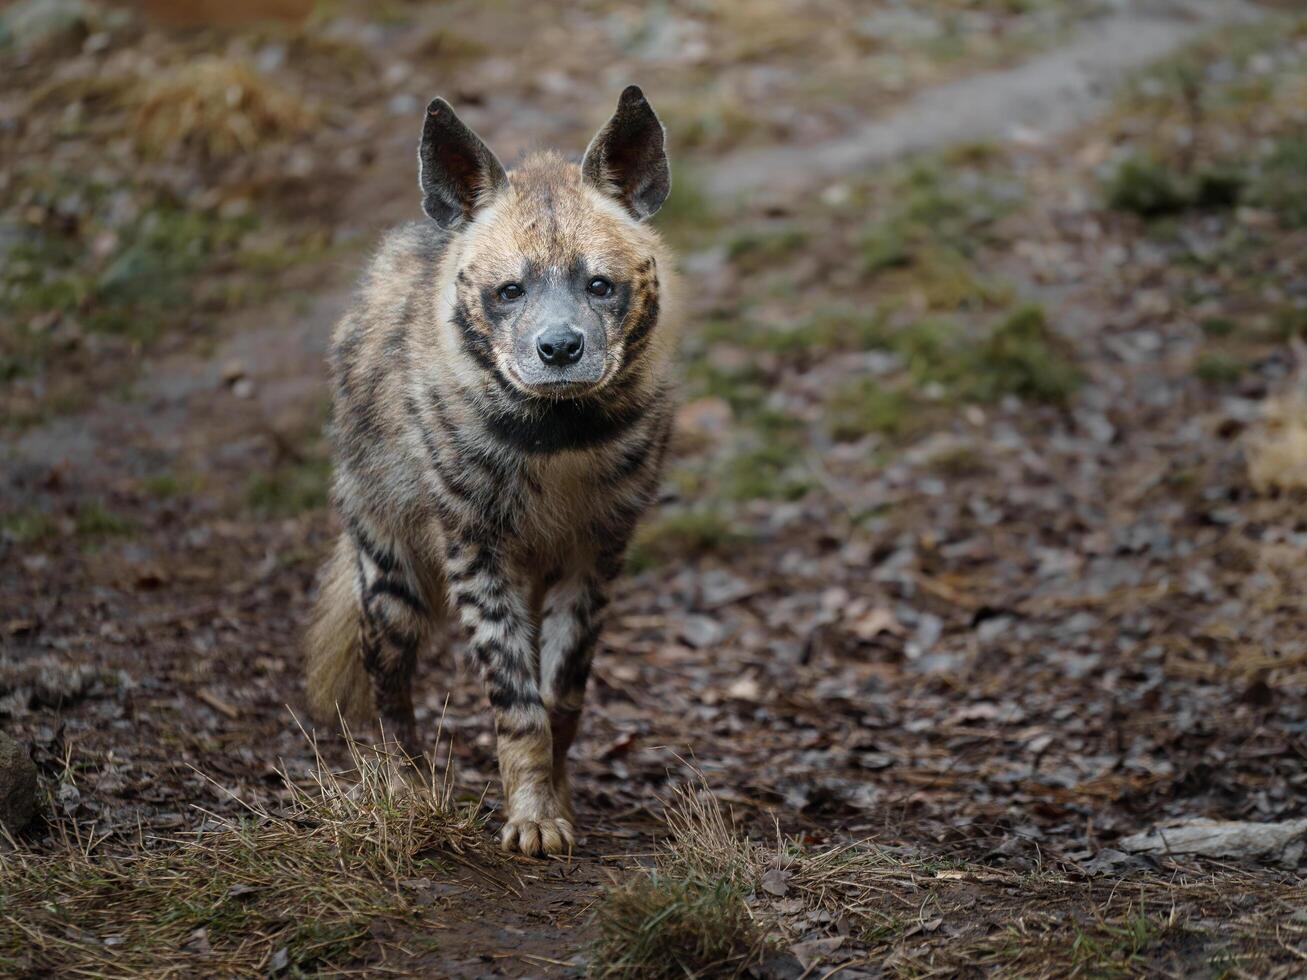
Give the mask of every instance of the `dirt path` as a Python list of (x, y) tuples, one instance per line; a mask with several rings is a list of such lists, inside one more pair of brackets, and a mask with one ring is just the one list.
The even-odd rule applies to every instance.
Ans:
[(1118, 6), (1111, 15), (1086, 25), (1067, 43), (1012, 68), (980, 73), (921, 92), (907, 104), (840, 137), (814, 145), (767, 147), (742, 151), (715, 162), (706, 176), (707, 187), (719, 195), (792, 193), (812, 188), (911, 153), (930, 151), (953, 145), (1024, 136), (1050, 140), (1083, 124), (1101, 110), (1117, 82), (1132, 71), (1157, 60), (1217, 25), (1253, 22), (1263, 15), (1256, 7), (1226, 0), (1168, 2)]

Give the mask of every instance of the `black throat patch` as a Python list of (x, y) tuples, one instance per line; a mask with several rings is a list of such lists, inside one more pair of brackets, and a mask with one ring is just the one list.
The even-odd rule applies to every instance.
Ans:
[(608, 443), (618, 438), (643, 418), (647, 407), (641, 403), (614, 406), (587, 399), (536, 401), (529, 405), (520, 405), (515, 409), (493, 411), (485, 418), (485, 425), (492, 436), (505, 445), (526, 453), (543, 454), (591, 448)]

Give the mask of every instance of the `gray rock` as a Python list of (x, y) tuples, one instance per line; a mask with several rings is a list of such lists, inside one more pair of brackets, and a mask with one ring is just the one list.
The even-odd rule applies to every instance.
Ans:
[(38, 772), (25, 745), (0, 732), (0, 824), (11, 833), (18, 833), (30, 823), (36, 813), (38, 782)]
[(1125, 851), (1162, 854), (1194, 854), (1214, 857), (1277, 860), (1289, 867), (1295, 867), (1302, 856), (1307, 838), (1307, 819), (1290, 820), (1276, 823), (1261, 823), (1193, 818), (1177, 821), (1123, 838), (1120, 843)]

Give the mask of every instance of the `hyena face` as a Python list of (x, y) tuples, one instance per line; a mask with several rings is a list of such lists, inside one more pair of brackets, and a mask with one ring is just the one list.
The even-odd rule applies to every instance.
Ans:
[(572, 398), (602, 389), (639, 350), (642, 325), (657, 316), (657, 280), (649, 238), (638, 225), (658, 209), (670, 188), (661, 125), (637, 88), (624, 93), (616, 115), (596, 137), (579, 167), (554, 154), (535, 154), (509, 176), (488, 148), (439, 99), (429, 108), (420, 155), (426, 212), (447, 228), (462, 228), (451, 320), (461, 332), (460, 343), (478, 364), (525, 397)]
[(602, 387), (620, 368), (628, 321), (655, 298), (650, 277), (642, 273), (645, 262), (628, 230), (632, 220), (607, 198), (583, 184), (579, 168), (553, 156), (536, 157), (526, 169), (515, 170), (511, 187), (478, 217), (469, 234), (457, 280), (457, 310), (471, 343), (482, 346), (503, 375), (518, 389), (535, 396), (572, 396)]

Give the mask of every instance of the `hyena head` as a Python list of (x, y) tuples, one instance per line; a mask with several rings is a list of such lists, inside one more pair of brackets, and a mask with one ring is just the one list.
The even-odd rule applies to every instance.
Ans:
[(579, 166), (552, 152), (529, 155), (511, 174), (441, 98), (429, 104), (419, 152), (420, 178), (425, 214), (456, 236), (450, 318), (464, 352), (517, 396), (532, 398), (574, 398), (599, 391), (641, 352), (657, 317), (656, 235), (642, 223), (659, 209), (671, 188), (662, 125), (638, 87), (628, 86), (621, 95), (616, 113), (594, 138)]

